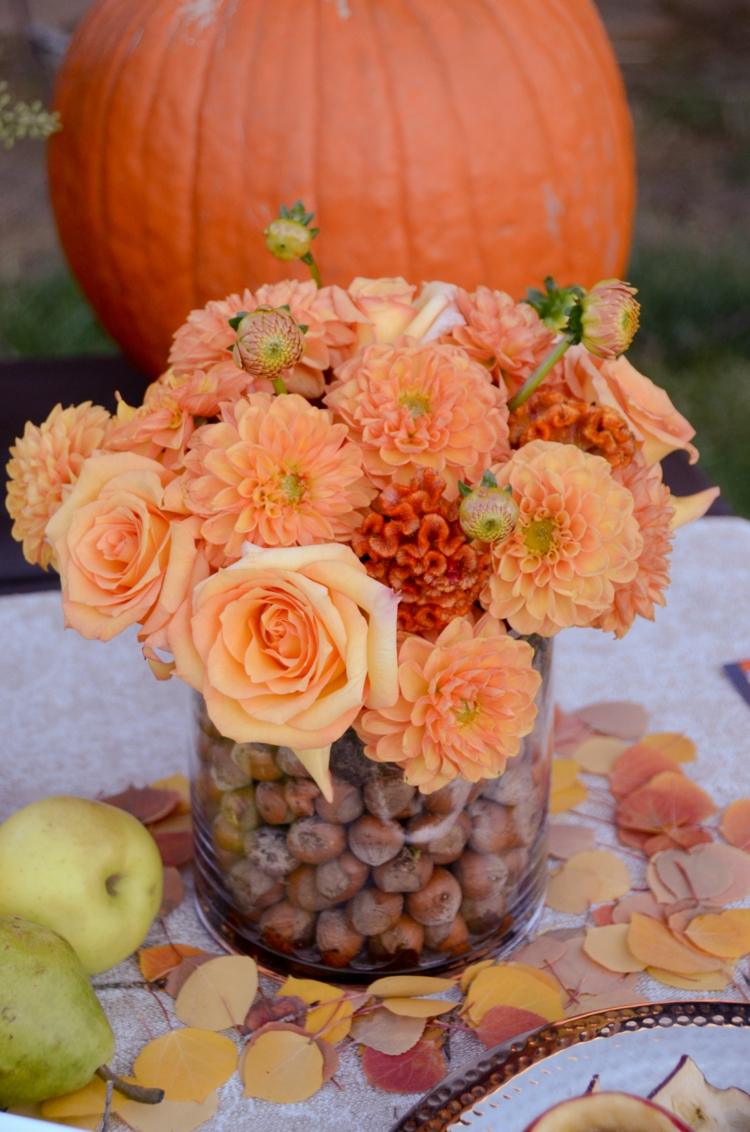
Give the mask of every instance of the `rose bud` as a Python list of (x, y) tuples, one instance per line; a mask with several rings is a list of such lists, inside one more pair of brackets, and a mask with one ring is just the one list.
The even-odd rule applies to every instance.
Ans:
[(289, 311), (282, 308), (259, 308), (255, 311), (229, 320), (236, 331), (236, 337), (232, 352), (233, 359), (238, 366), (253, 376), (272, 380), (299, 362), (304, 352), (304, 334)]
[(415, 958), (419, 956), (424, 944), (425, 928), (406, 915), (402, 915), (392, 927), (370, 940), (369, 947), (374, 956), (384, 958), (407, 952), (412, 953)]
[(315, 867), (309, 865), (301, 865), (288, 878), (286, 891), (287, 899), (297, 906), (301, 907), (308, 911), (317, 912), (331, 908), (339, 901), (329, 899), (320, 893), (317, 883)]
[(343, 826), (325, 822), (315, 817), (309, 817), (296, 822), (290, 827), (287, 837), (287, 845), (294, 856), (301, 862), (311, 864), (319, 864), (339, 856), (346, 847), (346, 833)]
[(288, 849), (286, 833), (278, 829), (271, 829), (266, 827), (257, 830), (246, 837), (245, 842), (245, 853), (248, 861), (275, 878), (283, 879), (298, 867), (298, 862)]
[(294, 820), (294, 814), (288, 806), (284, 788), (280, 782), (259, 782), (256, 789), (256, 804), (258, 813), (262, 821), (270, 825), (288, 824)]
[(316, 944), (321, 956), (321, 962), (334, 967), (346, 967), (362, 948), (365, 938), (354, 929), (344, 911), (337, 909), (322, 911), (318, 918), (316, 928)]
[(404, 811), (408, 812), (410, 804), (416, 793), (416, 787), (407, 784), (400, 778), (383, 778), (379, 777), (367, 782), (363, 789), (364, 804), (369, 812), (379, 818), (388, 819), (403, 815)]
[(451, 922), (459, 910), (462, 897), (461, 889), (455, 877), (445, 869), (439, 867), (434, 869), (431, 879), (421, 891), (408, 894), (407, 900), (407, 910), (412, 917), (423, 925), (433, 925)]
[(637, 290), (625, 282), (617, 279), (608, 279), (598, 283), (586, 293), (580, 302), (580, 341), (591, 354), (606, 359), (614, 359), (628, 349), (638, 329), (641, 306), (635, 298)]
[(293, 814), (298, 817), (307, 817), (312, 816), (315, 810), (316, 799), (320, 796), (320, 790), (311, 779), (289, 780), (284, 787), (284, 795), (287, 805)]
[(433, 871), (433, 863), (430, 857), (417, 848), (406, 846), (395, 857), (373, 870), (373, 879), (377, 887), (386, 892), (416, 892), (425, 886)]
[(261, 939), (270, 947), (287, 954), (309, 945), (313, 942), (316, 920), (315, 914), (298, 907), (284, 900), (264, 910), (260, 920)]
[(426, 947), (432, 950), (450, 954), (459, 954), (467, 950), (470, 941), (468, 929), (462, 916), (458, 913), (451, 923), (426, 926), (424, 930), (424, 942)]
[(378, 935), (392, 927), (400, 917), (403, 909), (403, 896), (396, 893), (386, 893), (376, 889), (368, 888), (357, 893), (351, 902), (348, 909), (351, 922), (356, 930), (366, 936)]
[(459, 483), (459, 491), (462, 498), (459, 509), (459, 522), (464, 532), (469, 538), (499, 544), (507, 540), (515, 529), (519, 515), (519, 506), (513, 498), (511, 485), (500, 488), (492, 472), (486, 471), (477, 487), (472, 489), (462, 482)]
[(378, 818), (366, 814), (353, 823), (348, 829), (348, 843), (353, 854), (368, 865), (376, 866), (382, 864), (396, 856), (404, 844), (405, 834), (403, 829), (397, 822)]
[(480, 854), (467, 850), (455, 865), (455, 874), (460, 884), (465, 898), (480, 899), (496, 893), (502, 893), (508, 884), (508, 868), (503, 858), (493, 854)]
[(317, 887), (323, 896), (337, 903), (350, 900), (364, 885), (369, 875), (369, 867), (350, 852), (344, 852), (340, 857), (317, 866)]
[(333, 778), (332, 801), (328, 801), (321, 795), (316, 799), (315, 806), (317, 814), (326, 821), (348, 824), (361, 816), (364, 807), (362, 797), (357, 787), (345, 781)]

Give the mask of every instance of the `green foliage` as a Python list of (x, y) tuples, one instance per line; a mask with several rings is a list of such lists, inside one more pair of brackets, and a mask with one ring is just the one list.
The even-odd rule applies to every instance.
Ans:
[(0, 281), (0, 357), (10, 358), (32, 356), (43, 357), (117, 353), (117, 348), (98, 324), (92, 312), (72, 278), (67, 272), (60, 270), (54, 274), (38, 279), (19, 282)]

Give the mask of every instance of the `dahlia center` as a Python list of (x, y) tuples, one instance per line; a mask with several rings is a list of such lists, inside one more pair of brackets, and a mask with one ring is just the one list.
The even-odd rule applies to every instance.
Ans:
[(460, 707), (453, 710), (458, 724), (463, 727), (472, 724), (479, 714), (480, 710), (479, 704), (462, 699)]
[(546, 555), (555, 542), (555, 524), (550, 518), (532, 520), (523, 531), (523, 542), (530, 553), (542, 556)]
[(291, 503), (296, 503), (300, 501), (305, 492), (305, 485), (303, 479), (295, 472), (288, 472), (281, 476), (279, 485), (282, 494), (287, 501)]
[(399, 398), (399, 404), (408, 410), (412, 418), (416, 419), (429, 412), (431, 407), (429, 397), (423, 392), (416, 390), (403, 392)]

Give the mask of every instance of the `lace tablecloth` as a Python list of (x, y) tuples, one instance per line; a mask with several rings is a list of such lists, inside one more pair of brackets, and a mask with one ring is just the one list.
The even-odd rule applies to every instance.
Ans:
[[(93, 794), (115, 792), (131, 782), (138, 784), (188, 766), (188, 689), (176, 681), (159, 685), (151, 676), (130, 634), (103, 646), (64, 632), (58, 594), (44, 593), (0, 599), (1, 685), (0, 820), (33, 799), (55, 793)], [(720, 806), (741, 795), (750, 795), (750, 710), (723, 674), (721, 664), (750, 654), (750, 602), (748, 598), (750, 523), (737, 518), (711, 518), (679, 532), (675, 548), (669, 604), (652, 623), (639, 622), (621, 643), (592, 630), (564, 632), (556, 641), (555, 686), (557, 701), (568, 710), (594, 700), (632, 698), (650, 711), (652, 730), (684, 730), (697, 742), (699, 757), (688, 773), (707, 788)], [(301, 1132), (313, 1125), (326, 1132), (382, 1132), (418, 1098), (385, 1094), (366, 1086), (354, 1050), (344, 1052), (337, 1081), (303, 1104), (280, 1107), (243, 1098), (237, 1077), (222, 1089), (218, 1114), (205, 1128), (221, 1132), (250, 1130)], [(140, 977), (132, 960), (96, 979), (98, 992), (117, 1035), (116, 1069), (125, 1074), (145, 1041), (164, 1030), (163, 1018), (151, 995), (130, 985)], [(169, 917), (171, 939), (214, 948), (197, 920), (190, 900)], [(476, 1041), (459, 1038), (451, 1040), (451, 1067), (457, 1068), (480, 1051)], [(648, 997), (675, 998), (679, 993), (650, 983)], [(578, 921), (547, 912), (540, 927)], [(149, 942), (160, 942), (157, 928)]]

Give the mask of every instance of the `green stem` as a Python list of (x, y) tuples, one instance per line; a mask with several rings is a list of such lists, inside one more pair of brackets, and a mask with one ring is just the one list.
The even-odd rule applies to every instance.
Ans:
[(573, 337), (563, 336), (524, 384), (509, 401), (508, 407), (511, 412), (520, 407), (536, 390), (550, 371), (574, 342)]
[(322, 280), (318, 266), (311, 252), (308, 252), (300, 258), (308, 266), (312, 278), (318, 288), (322, 288)]
[(283, 395), (288, 393), (288, 391), (284, 381), (280, 376), (278, 376), (271, 379), (274, 392), (279, 395)]

